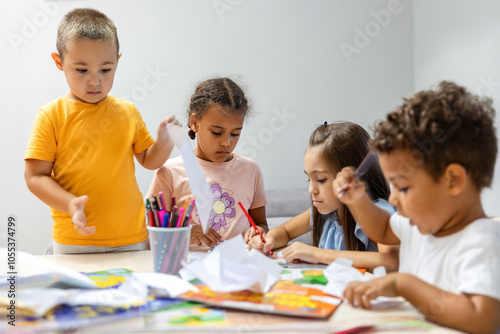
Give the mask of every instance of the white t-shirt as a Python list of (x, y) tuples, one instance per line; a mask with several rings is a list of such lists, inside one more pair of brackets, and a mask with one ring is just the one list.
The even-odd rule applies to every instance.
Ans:
[[(212, 210), (209, 217), (209, 225), (227, 240), (235, 236), (246, 232), (250, 228), (250, 224), (246, 216), (237, 203), (242, 203), (246, 210), (253, 209), (265, 206), (268, 202), (264, 187), (263, 176), (256, 162), (249, 158), (233, 154), (233, 159), (227, 162), (218, 163), (197, 159), (211, 189), (213, 196)], [(156, 171), (147, 196), (158, 195), (161, 190), (164, 194), (167, 210), (171, 212), (171, 197), (175, 196), (178, 208), (181, 208), (192, 193), (182, 158), (178, 157), (167, 160), (164, 166)], [(190, 251), (204, 251), (209, 247), (190, 245)], [(191, 224), (199, 224), (199, 215), (196, 210), (192, 216)]]
[(479, 219), (470, 224), (460, 231), (444, 237), (436, 237), (432, 235), (422, 235), (416, 226), (411, 226), (408, 219), (395, 213), (390, 217), (390, 224), (393, 231), (401, 241), (400, 252), (400, 263), (399, 272), (412, 274), (426, 282), (447, 291), (457, 294), (464, 293), (485, 295), (500, 300), (500, 221), (489, 219)]

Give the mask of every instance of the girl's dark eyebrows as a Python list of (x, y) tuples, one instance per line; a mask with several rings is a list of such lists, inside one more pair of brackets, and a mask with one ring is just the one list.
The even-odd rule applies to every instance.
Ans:
[[(222, 129), (225, 130), (225, 128), (221, 126), (217, 125), (212, 125), (210, 126), (218, 129)], [(239, 128), (232, 129), (232, 131), (236, 131), (241, 130), (244, 128), (242, 127), (237, 127)]]
[[(323, 173), (329, 173), (329, 171), (315, 170), (311, 172), (311, 175)], [(304, 173), (307, 175), (310, 175), (307, 173), (304, 169)]]
[(397, 181), (398, 179), (400, 180), (404, 180), (408, 178), (402, 175), (395, 175), (387, 178), (390, 182)]

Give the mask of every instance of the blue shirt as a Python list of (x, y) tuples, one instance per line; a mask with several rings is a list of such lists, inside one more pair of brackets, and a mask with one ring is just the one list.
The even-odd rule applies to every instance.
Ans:
[[(321, 215), (321, 219), (323, 223), (323, 228), (319, 244), (319, 248), (337, 250), (346, 250), (344, 235), (342, 226), (338, 222), (337, 210), (327, 215)], [(378, 251), (376, 247), (361, 229), (357, 223), (356, 225), (354, 233), (357, 239), (358, 239), (364, 244), (367, 251)], [(374, 204), (388, 212), (392, 215), (395, 211), (394, 207), (389, 204), (386, 200), (380, 198), (374, 201)], [(312, 213), (312, 208), (311, 206), (310, 224), (312, 229), (313, 224)]]

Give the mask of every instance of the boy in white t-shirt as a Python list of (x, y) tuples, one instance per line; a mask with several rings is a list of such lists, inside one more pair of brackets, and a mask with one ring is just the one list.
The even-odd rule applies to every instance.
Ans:
[(491, 185), (498, 148), (494, 124), (494, 111), (491, 100), (475, 96), (452, 82), (443, 82), (434, 90), (422, 91), (407, 100), (396, 110), (388, 114), (387, 119), (377, 124), (371, 146), (380, 156), (381, 167), (393, 187), (389, 201), (399, 211), (391, 216), (373, 204), (366, 194), (363, 183), (354, 178), (353, 168), (344, 168), (333, 182), (334, 191), (349, 208), (358, 223), (371, 240), (388, 245), (400, 244), (400, 272), (366, 282), (353, 282), (345, 288), (344, 297), (353, 305), (370, 308), (370, 301), (379, 296), (402, 296), (417, 308), (431, 321), (463, 331), (477, 333), (497, 333), (500, 328), (500, 222), (487, 218), (481, 203), (481, 190)]

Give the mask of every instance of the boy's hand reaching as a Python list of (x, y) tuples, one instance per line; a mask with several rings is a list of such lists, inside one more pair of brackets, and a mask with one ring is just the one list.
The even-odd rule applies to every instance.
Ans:
[(157, 140), (161, 143), (173, 142), (172, 141), (170, 137), (169, 138), (167, 127), (167, 123), (169, 123), (173, 125), (180, 126), (180, 125), (179, 121), (175, 118), (175, 115), (170, 115), (163, 119), (160, 123), (160, 124), (158, 128), (158, 135)]
[(399, 296), (397, 285), (397, 280), (400, 274), (398, 273), (390, 273), (388, 275), (370, 280), (366, 282), (352, 282), (348, 284), (344, 291), (344, 298), (347, 299), (350, 305), (357, 306), (367, 309), (371, 309), (371, 300), (372, 300), (380, 296), (393, 297)]
[(204, 233), (201, 225), (197, 224), (192, 227), (190, 240), (190, 244), (195, 244), (201, 246), (204, 244), (211, 247), (213, 244), (218, 245), (223, 239), (220, 234), (211, 228), (209, 228), (207, 234)]
[(80, 235), (85, 236), (93, 235), (96, 230), (96, 226), (87, 226), (86, 217), (84, 210), (85, 205), (88, 200), (88, 196), (84, 195), (86, 196), (77, 197), (71, 200), (69, 204), (71, 219), (72, 217), (72, 223), (75, 229)]
[(155, 170), (161, 167), (167, 160), (171, 153), (174, 146), (174, 142), (168, 133), (167, 124), (172, 124), (178, 127), (179, 123), (177, 119), (176, 119), (174, 115), (170, 115), (161, 121), (158, 129), (158, 133), (156, 141), (146, 149), (139, 153), (135, 153), (135, 156), (138, 162), (144, 167), (151, 170)]
[(350, 167), (345, 167), (338, 173), (332, 183), (333, 188), (334, 192), (341, 202), (345, 204), (351, 204), (355, 202), (360, 199), (365, 193), (365, 186), (363, 182), (362, 182), (354, 176), (354, 170)]

